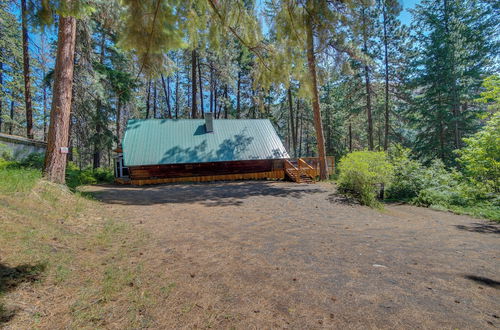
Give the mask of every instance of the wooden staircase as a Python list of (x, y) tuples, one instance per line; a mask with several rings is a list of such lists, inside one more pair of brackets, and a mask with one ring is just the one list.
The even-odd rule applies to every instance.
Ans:
[(310, 165), (301, 158), (295, 160), (285, 160), (285, 165), (284, 165), (286, 176), (293, 181), (299, 183), (314, 183), (317, 175), (317, 170)]

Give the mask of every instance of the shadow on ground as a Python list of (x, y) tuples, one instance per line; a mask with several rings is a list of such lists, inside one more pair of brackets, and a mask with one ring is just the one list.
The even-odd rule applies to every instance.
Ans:
[[(209, 207), (216, 206), (237, 206), (243, 204), (244, 200), (251, 197), (262, 196), (284, 197), (291, 198), (300, 198), (306, 194), (320, 193), (325, 191), (312, 185), (301, 185), (286, 183), (278, 184), (274, 182), (243, 181), (241, 182), (201, 183), (191, 183), (173, 184), (150, 186), (119, 186), (115, 185), (99, 186), (94, 186), (89, 188), (88, 192), (92, 193), (96, 198), (106, 203), (126, 205), (149, 205), (179, 203), (199, 203)], [(99, 190), (104, 188), (103, 193)]]
[[(15, 289), (19, 284), (26, 282), (34, 282), (38, 280), (40, 275), (46, 268), (45, 264), (30, 265), (26, 264), (15, 267), (9, 267), (0, 263), (0, 297), (4, 294)], [(6, 309), (0, 301), (0, 324), (9, 322), (15, 314), (16, 310)]]
[(464, 277), (467, 279), (471, 280), (480, 284), (482, 284), (496, 289), (500, 289), (500, 282), (486, 277), (471, 275), (465, 275)]
[(468, 225), (456, 225), (455, 227), (461, 230), (470, 231), (468, 232), (487, 233), (500, 234), (500, 224), (488, 223), (472, 223)]

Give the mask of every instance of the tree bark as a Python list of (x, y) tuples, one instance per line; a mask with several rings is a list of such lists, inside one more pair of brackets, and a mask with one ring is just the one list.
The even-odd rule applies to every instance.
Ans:
[(228, 99), (229, 101), (228, 94), (228, 88), (227, 83), (224, 88), (224, 96), (225, 100), (224, 101), (224, 118), (227, 119), (228, 117)]
[(197, 60), (198, 72), (199, 87), (200, 103), (200, 109), (201, 117), (204, 118), (204, 101), (202, 84), (202, 80), (201, 67), (200, 58), (199, 55)]
[(196, 51), (197, 50), (193, 49), (191, 55), (191, 89), (192, 95), (191, 100), (192, 104), (191, 115), (192, 119), (197, 118), (197, 80), (196, 75), (197, 71), (196, 64)]
[(11, 94), (10, 112), (10, 119), (11, 121), (9, 127), (9, 134), (13, 134), (14, 110), (15, 112), (14, 105), (14, 96), (12, 92)]
[(296, 132), (294, 120), (293, 107), (292, 92), (290, 86), (288, 89), (288, 93), (289, 113), (290, 120), (291, 138), (291, 142), (294, 157), (297, 157), (297, 150), (296, 146), (297, 142), (296, 136)]
[(119, 147), (121, 143), (121, 113), (122, 103), (120, 97), (120, 96), (117, 97), (116, 116), (116, 129), (117, 143), (117, 147)]
[(3, 97), (2, 99), (3, 91), (3, 62), (1, 62), (1, 49), (0, 52), (0, 134), (2, 130), (3, 116), (2, 118), (3, 112), (2, 114), (3, 106)]
[(157, 93), (156, 78), (153, 83), (153, 119), (156, 119), (157, 117)]
[(209, 109), (212, 114), (213, 112), (214, 94), (214, 81), (213, 76), (214, 76), (213, 72), (213, 68), (214, 67), (210, 66), (210, 105)]
[[(366, 99), (367, 125), (367, 130), (369, 150), (374, 150), (373, 135), (373, 122), (372, 118), (371, 97), (371, 89), (369, 72), (369, 68), (367, 64), (364, 65), (365, 81), (366, 95)], [(363, 36), (363, 47), (365, 54), (368, 54), (367, 41), (366, 22), (365, 9), (362, 10)]]
[(352, 125), (350, 121), (349, 124), (348, 130), (349, 134), (349, 152), (352, 152)]
[(148, 81), (147, 90), (146, 107), (146, 119), (150, 118), (149, 117), (150, 111), (150, 104), (151, 84), (151, 80)]
[(25, 104), (26, 116), (26, 124), (27, 136), (30, 140), (34, 138), (33, 125), (33, 112), (31, 95), (30, 80), (30, 72), (29, 53), (28, 42), (27, 15), (26, 0), (21, 0), (22, 31), (23, 55), (23, 65), (24, 87)]
[(241, 115), (241, 104), (240, 106), (241, 99), (240, 101), (241, 95), (241, 71), (238, 72), (237, 83), (237, 101), (236, 118), (239, 119)]
[(178, 119), (179, 109), (179, 73), (177, 70), (176, 75), (175, 93), (175, 119)]
[[(102, 99), (98, 99), (96, 103), (96, 129), (94, 139), (93, 167), (93, 169), (99, 168), (101, 164), (102, 152), (102, 145), (101, 138), (102, 140), (101, 134), (103, 129), (102, 125), (103, 117), (103, 106), (101, 100)], [(101, 34), (100, 49), (100, 54), (99, 63), (104, 66), (105, 50), (105, 44), (106, 38), (104, 29)]]
[(74, 59), (76, 32), (76, 19), (70, 16), (64, 17), (60, 16), (56, 62), (54, 76), (53, 98), (48, 136), (47, 150), (44, 169), (44, 177), (50, 181), (63, 184), (65, 180), (66, 158), (67, 154), (62, 152), (61, 147), (68, 147), (69, 123), (71, 107), (73, 78)]
[[(323, 130), (320, 107), (317, 84), (316, 63), (314, 48), (313, 24), (311, 14), (307, 14), (306, 22), (307, 38), (307, 49), (308, 67), (311, 84), (311, 91), (314, 123), (316, 134), (318, 151), (320, 170), (320, 179), (324, 180), (328, 179), (328, 170), (326, 158), (325, 144)], [(308, 0), (308, 6), (312, 5), (312, 0)]]
[(389, 76), (388, 53), (388, 46), (387, 25), (387, 21), (386, 4), (385, 2), (382, 4), (383, 8), (383, 31), (384, 37), (383, 35), (384, 45), (384, 54), (385, 76), (385, 117), (384, 115), (385, 123), (384, 146), (384, 150), (387, 151), (389, 143), (389, 114), (390, 116), (389, 109)]

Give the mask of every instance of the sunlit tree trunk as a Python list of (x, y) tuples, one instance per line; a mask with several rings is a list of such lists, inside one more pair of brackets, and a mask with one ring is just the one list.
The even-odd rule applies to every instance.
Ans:
[[(314, 123), (316, 133), (318, 153), (320, 169), (320, 179), (324, 180), (328, 179), (328, 169), (326, 160), (326, 156), (324, 136), (321, 115), (318, 91), (317, 83), (316, 62), (314, 51), (314, 43), (313, 24), (312, 17), (307, 13), (306, 23), (307, 35), (307, 49), (308, 67), (311, 84), (311, 91)], [(308, 0), (308, 7), (310, 7), (312, 1)]]
[(74, 59), (76, 32), (76, 19), (70, 16), (66, 17), (61, 16), (59, 22), (57, 50), (54, 78), (53, 96), (49, 130), (48, 135), (47, 150), (44, 169), (44, 176), (47, 180), (58, 183), (65, 183), (66, 153), (62, 152), (61, 148), (68, 148), (69, 125), (72, 97)]

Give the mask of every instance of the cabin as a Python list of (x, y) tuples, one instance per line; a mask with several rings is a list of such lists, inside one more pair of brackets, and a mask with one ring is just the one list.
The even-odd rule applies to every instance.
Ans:
[[(189, 181), (194, 182), (224, 180), (263, 179), (284, 179), (294, 175), (298, 178), (313, 180), (318, 171), (303, 160), (292, 161), (269, 119), (213, 119), (213, 114), (207, 112), (204, 119), (132, 119), (128, 121), (122, 144), (115, 159), (115, 174), (118, 183), (129, 183), (139, 185)], [(297, 166), (305, 169), (299, 172), (293, 171)]]

